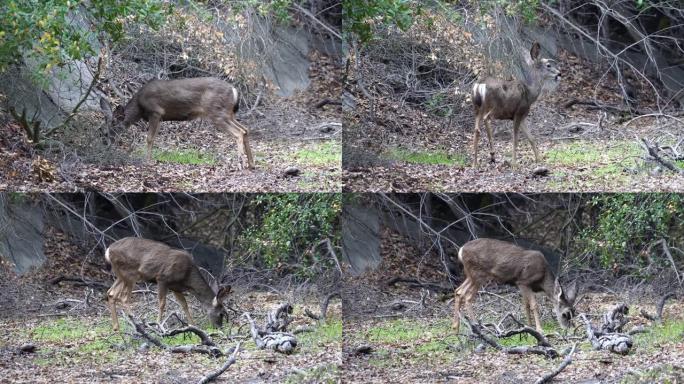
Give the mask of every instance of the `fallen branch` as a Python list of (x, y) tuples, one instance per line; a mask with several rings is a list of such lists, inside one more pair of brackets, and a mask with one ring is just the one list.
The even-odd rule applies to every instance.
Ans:
[(649, 320), (653, 321), (662, 322), (662, 313), (667, 300), (671, 298), (676, 298), (677, 296), (676, 292), (672, 291), (673, 292), (669, 292), (662, 296), (657, 305), (656, 310), (656, 315), (652, 315), (643, 309), (641, 311), (642, 316), (643, 316)]
[(287, 331), (287, 327), (292, 321), (289, 316), (293, 311), (292, 305), (286, 302), (279, 305), (276, 309), (272, 311), (267, 314), (267, 323), (265, 328), (267, 332), (283, 332)]
[(342, 103), (340, 100), (328, 98), (326, 98), (318, 102), (314, 105), (314, 108), (319, 109), (329, 104), (336, 105), (342, 105)]
[(335, 291), (327, 295), (320, 305), (320, 315), (314, 314), (309, 308), (305, 309), (305, 314), (309, 317), (315, 320), (324, 322), (326, 320), (328, 307), (331, 300), (335, 297), (341, 297), (339, 291)]
[(390, 287), (399, 283), (403, 283), (412, 288), (424, 288), (434, 292), (443, 294), (448, 293), (453, 293), (453, 288), (444, 286), (434, 283), (430, 283), (422, 282), (414, 278), (394, 277), (386, 282), (386, 286)]
[(164, 337), (169, 337), (184, 333), (193, 333), (198, 336), (201, 340), (201, 345), (211, 346), (215, 347), (216, 345), (211, 339), (206, 332), (194, 326), (190, 325), (183, 328), (175, 329), (169, 331), (160, 335)]
[(612, 105), (601, 103), (591, 100), (586, 100), (572, 99), (563, 104), (563, 108), (566, 109), (571, 107), (575, 105), (584, 105), (589, 107), (589, 109), (599, 109), (610, 113), (619, 114), (631, 114), (644, 115), (648, 113), (642, 110), (636, 109), (632, 109), (622, 108)]
[(604, 334), (597, 337), (597, 333), (593, 328), (590, 321), (587, 318), (585, 314), (581, 314), (580, 317), (584, 322), (586, 327), (587, 339), (591, 342), (592, 346), (595, 350), (608, 350), (608, 351), (624, 355), (629, 353), (633, 344), (630, 335), (619, 333)]
[(148, 333), (144, 324), (137, 322), (129, 315), (124, 312), (126, 318), (140, 335), (145, 339), (149, 341), (160, 349), (167, 350), (173, 353), (195, 353), (206, 354), (215, 357), (223, 356), (223, 353), (211, 340), (206, 334), (205, 332), (193, 326), (189, 326), (181, 329), (172, 330), (159, 335), (165, 337), (172, 336), (178, 334), (189, 332), (193, 333), (199, 336), (203, 344), (198, 346), (188, 345), (174, 346), (170, 347), (166, 345), (160, 340)]
[(297, 345), (297, 340), (293, 334), (285, 332), (268, 332), (259, 329), (249, 313), (245, 313), (244, 315), (250, 323), (250, 330), (255, 343), (259, 349), (270, 349), (282, 353), (289, 354), (293, 352)]
[(546, 337), (539, 332), (535, 329), (528, 326), (523, 326), (525, 327), (519, 329), (507, 331), (496, 336), (500, 338), (505, 338), (510, 337), (516, 335), (527, 333), (534, 337), (537, 341), (537, 345), (547, 347), (551, 347), (551, 345), (546, 338)]
[[(541, 340), (545, 341), (546, 345), (527, 346), (509, 347), (504, 347), (495, 340), (482, 332), (480, 325), (472, 323), (466, 315), (464, 317), (473, 334), (497, 350), (510, 354), (536, 354), (544, 356), (548, 358), (555, 358), (559, 356), (556, 350), (547, 343), (549, 342), (534, 329), (534, 333), (538, 336), (541, 336)], [(512, 334), (529, 333), (528, 331), (523, 329), (523, 330), (510, 331)], [(537, 338), (538, 343), (541, 343), (540, 338)]]
[(233, 353), (225, 363), (219, 369), (209, 373), (201, 378), (198, 382), (198, 384), (204, 384), (214, 380), (219, 376), (225, 372), (230, 366), (236, 362), (237, 356), (239, 352), (241, 343), (239, 341), (234, 349)]
[(542, 384), (548, 382), (556, 376), (568, 366), (572, 361), (572, 356), (577, 347), (577, 343), (575, 343), (570, 351), (563, 360), (557, 369), (543, 376), (536, 381), (535, 384)]
[(109, 289), (109, 286), (104, 283), (98, 281), (94, 281), (86, 280), (80, 277), (66, 276), (62, 275), (52, 279), (49, 282), (50, 284), (55, 285), (59, 284), (61, 282), (72, 282), (76, 286), (86, 286), (103, 290)]
[(161, 349), (167, 349), (169, 348), (159, 340), (154, 337), (147, 332), (144, 325), (135, 321), (132, 316), (124, 311), (125, 317), (129, 322), (142, 337)]
[(676, 166), (671, 162), (665, 159), (659, 155), (660, 148), (658, 148), (657, 144), (652, 144), (654, 145), (649, 144), (645, 138), (641, 138), (642, 145), (649, 155), (656, 161), (661, 164), (668, 169), (676, 173), (683, 173), (684, 171)]
[(179, 346), (167, 347), (168, 350), (173, 353), (197, 353), (209, 355), (213, 357), (219, 357), (223, 355), (223, 352), (217, 347), (201, 345), (197, 346), (193, 345), (183, 345)]
[[(604, 314), (600, 334), (619, 333), (623, 331), (624, 324), (626, 325), (628, 321), (625, 317), (629, 313), (629, 308), (625, 303), (620, 303), (611, 309), (608, 313)], [(596, 333), (597, 337), (599, 334)]]

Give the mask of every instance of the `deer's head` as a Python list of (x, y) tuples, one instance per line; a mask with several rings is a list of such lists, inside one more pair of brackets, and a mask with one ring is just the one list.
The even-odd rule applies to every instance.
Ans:
[(217, 328), (221, 327), (223, 323), (224, 317), (227, 319), (227, 312), (223, 304), (223, 300), (227, 297), (231, 290), (231, 286), (229, 285), (220, 287), (212, 300), (210, 308), (208, 308), (207, 314), (212, 325)]
[(554, 311), (560, 325), (564, 328), (568, 328), (572, 326), (572, 322), (576, 314), (574, 306), (577, 292), (577, 287), (576, 282), (571, 283), (569, 287), (564, 289), (556, 278), (555, 285), (555, 296)]
[(555, 89), (558, 85), (561, 79), (561, 73), (555, 60), (547, 58), (542, 58), (540, 55), (541, 48), (538, 42), (534, 42), (530, 50), (530, 60), (528, 63), (532, 68), (532, 73), (536, 75), (546, 89)]

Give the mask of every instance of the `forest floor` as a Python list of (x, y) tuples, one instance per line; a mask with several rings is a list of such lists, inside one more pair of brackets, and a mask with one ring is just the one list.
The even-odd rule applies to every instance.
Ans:
[[(620, 98), (616, 80), (593, 65), (561, 50), (558, 59), (563, 76), (560, 86), (553, 92), (545, 94), (533, 105), (526, 121), (530, 132), (536, 139), (541, 159), (535, 164), (531, 146), (523, 136), (519, 137), (517, 169), (512, 167), (512, 123), (508, 121), (492, 121), (492, 126), (497, 133), (493, 138), (496, 163), (490, 163), (487, 137), (482, 126), (479, 145), (479, 167), (473, 166), (473, 143), (474, 121), (473, 107), (468, 98), (453, 95), (469, 95), (470, 80), (457, 77), (448, 89), (402, 89), (402, 82), (390, 83), (393, 77), (401, 79), (410, 74), (392, 73), (388, 63), (396, 65), (402, 58), (379, 49), (385, 55), (382, 59), (365, 58), (356, 76), (363, 78), (373, 96), (372, 109), (361, 91), (351, 89), (357, 97), (356, 109), (345, 111), (345, 149), (345, 156), (343, 178), (345, 191), (407, 191), (482, 192), (513, 191), (540, 192), (598, 191), (684, 191), (684, 173), (672, 172), (649, 156), (641, 141), (642, 137), (663, 147), (669, 145), (676, 147), (684, 135), (684, 121), (679, 117), (658, 115), (640, 118), (621, 112), (606, 113), (586, 105), (563, 106), (572, 100), (589, 101), (593, 98), (603, 104), (625, 108)], [(640, 91), (639, 106), (646, 110), (655, 108), (646, 84), (638, 84)], [(417, 103), (414, 99), (425, 94), (434, 94), (428, 100)], [(541, 175), (532, 172), (539, 166), (544, 166), (549, 173)], [(684, 162), (668, 160), (676, 167), (684, 170)], [(394, 94), (382, 93), (390, 87), (395, 87)]]
[[(112, 278), (93, 263), (73, 264), (82, 258), (68, 255), (76, 248), (61, 244), (49, 252), (47, 263), (41, 268), (18, 277), (4, 266), (0, 266), (0, 307), (4, 308), (0, 316), (0, 382), (25, 383), (83, 382), (158, 383), (179, 383), (196, 382), (203, 376), (223, 365), (228, 356), (215, 358), (202, 354), (173, 353), (153, 346), (143, 340), (124, 319), (120, 317), (122, 333), (113, 332), (104, 296)], [(198, 325), (207, 331), (220, 349), (226, 353), (240, 341), (242, 345), (236, 361), (215, 383), (264, 382), (292, 383), (309, 382), (337, 382), (340, 371), (342, 326), (340, 301), (331, 301), (326, 322), (319, 324), (304, 314), (305, 308), (318, 313), (319, 303), (315, 297), (285, 290), (280, 294), (244, 289), (235, 285), (227, 305), (250, 313), (259, 325), (265, 323), (266, 314), (288, 298), (294, 309), (289, 331), (308, 326), (311, 331), (297, 334), (298, 345), (294, 353), (289, 355), (258, 349), (249, 335), (249, 326), (243, 317), (231, 315), (231, 322), (220, 330), (206, 328), (206, 320), (200, 320)], [(156, 317), (156, 285), (133, 293), (133, 313), (150, 321)], [(82, 270), (86, 278), (106, 283), (104, 288), (77, 287), (70, 283), (50, 284), (50, 280), (63, 274), (73, 275), (73, 269)], [(161, 339), (168, 346), (201, 344), (196, 336), (180, 335)], [(167, 313), (182, 313), (173, 296), (169, 295)], [(201, 319), (198, 303), (189, 295), (190, 310)], [(35, 345), (35, 352), (21, 352), (20, 347), (27, 344)]]
[[(642, 285), (638, 287), (610, 287), (610, 283), (602, 280), (606, 292), (581, 290), (576, 308), (579, 313), (586, 313), (596, 326), (600, 323), (602, 315), (619, 302), (630, 306), (625, 332), (642, 325), (648, 332), (633, 335), (633, 347), (627, 356), (593, 349), (586, 338), (586, 329), (579, 319), (575, 320), (573, 329), (562, 331), (552, 313), (552, 304), (542, 295), (537, 295), (544, 331), (551, 344), (562, 357), (551, 359), (536, 355), (514, 355), (480, 346), (482, 341), (472, 335), (467, 323), (463, 322), (457, 335), (452, 328), (453, 292), (442, 267), (428, 257), (421, 260), (400, 250), (384, 250), (394, 257), (385, 257), (376, 271), (345, 281), (344, 299), (343, 374), (348, 381), (381, 383), (394, 382), (429, 383), (442, 382), (469, 383), (531, 383), (560, 366), (564, 354), (577, 344), (571, 363), (554, 379), (553, 383), (652, 383), (681, 382), (684, 377), (684, 304), (679, 300), (669, 300), (665, 306), (662, 323), (651, 322), (639, 314), (642, 309), (654, 315), (656, 305), (665, 287)], [(498, 323), (508, 312), (525, 323), (519, 292), (514, 288), (482, 288), (474, 304), (474, 311), (479, 321)], [(536, 345), (536, 341), (528, 335), (497, 339), (505, 347)], [(390, 278), (411, 278), (431, 285), (431, 290), (400, 283), (389, 285)], [(506, 329), (519, 328), (509, 324)]]
[[(236, 117), (251, 130), (250, 140), (255, 159), (255, 170), (240, 170), (236, 141), (230, 133), (217, 131), (210, 122), (163, 122), (154, 142), (153, 159), (149, 163), (144, 161), (145, 151), (146, 123), (140, 123), (119, 134), (115, 145), (108, 147), (99, 143), (96, 130), (85, 132), (59, 132), (45, 142), (43, 149), (37, 149), (29, 142), (21, 129), (8, 115), (0, 110), (0, 190), (63, 192), (77, 190), (91, 190), (131, 192), (153, 191), (214, 192), (327, 192), (341, 190), (341, 106), (329, 104), (317, 109), (316, 104), (326, 98), (338, 98), (341, 88), (339, 69), (335, 67), (333, 59), (319, 54), (311, 54), (310, 73), (311, 84), (307, 90), (298, 92), (289, 97), (271, 96), (250, 113), (241, 110)], [(100, 126), (102, 118), (100, 114), (93, 114), (91, 125)], [(297, 167), (299, 175), (285, 175), (287, 167)]]

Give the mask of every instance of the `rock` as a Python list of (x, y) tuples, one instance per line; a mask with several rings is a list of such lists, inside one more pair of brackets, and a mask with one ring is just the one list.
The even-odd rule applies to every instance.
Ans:
[(548, 176), (549, 172), (548, 168), (547, 168), (543, 166), (537, 166), (532, 172), (534, 176), (536, 176), (543, 177)]
[(284, 174), (287, 176), (299, 176), (301, 171), (297, 167), (293, 166), (290, 166), (285, 169)]
[(372, 352), (373, 350), (372, 346), (368, 345), (363, 345), (356, 347), (354, 350), (354, 354), (357, 355), (368, 354)]

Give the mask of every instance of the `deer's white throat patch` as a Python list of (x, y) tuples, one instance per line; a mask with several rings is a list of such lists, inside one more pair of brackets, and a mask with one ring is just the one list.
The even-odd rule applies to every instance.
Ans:
[(110, 263), (111, 265), (110, 256), (110, 250), (108, 247), (105, 252), (105, 257), (106, 261)]

